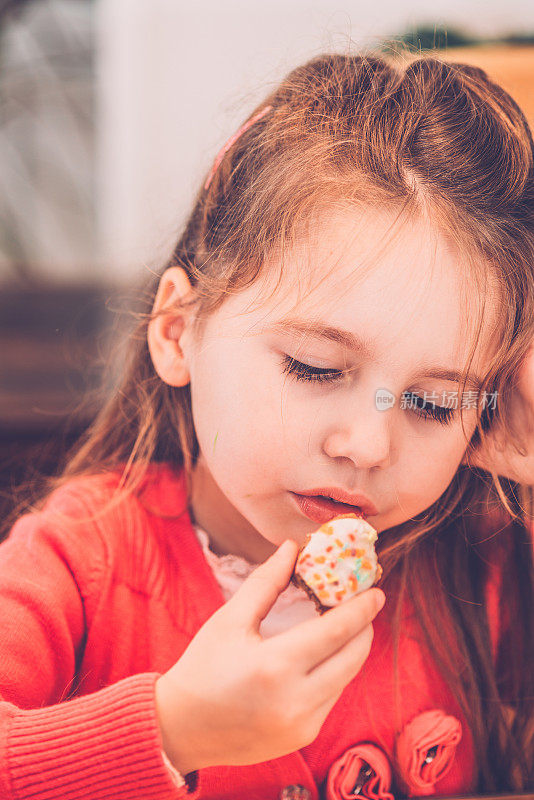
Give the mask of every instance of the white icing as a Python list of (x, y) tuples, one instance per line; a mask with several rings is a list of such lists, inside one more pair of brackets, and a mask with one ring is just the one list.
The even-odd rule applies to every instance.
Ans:
[(335, 518), (322, 526), (310, 536), (308, 541), (300, 552), (297, 561), (295, 571), (312, 590), (323, 606), (333, 606), (371, 587), (381, 574), (374, 546), (377, 539), (377, 532), (369, 523), (355, 515), (344, 515)]

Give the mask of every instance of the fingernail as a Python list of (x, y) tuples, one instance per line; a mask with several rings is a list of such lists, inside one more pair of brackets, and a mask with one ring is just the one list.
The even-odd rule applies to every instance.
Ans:
[(284, 540), (284, 542), (279, 545), (278, 545), (277, 549), (273, 552), (272, 556), (280, 554), (282, 554), (286, 551), (287, 547), (287, 541), (289, 540)]
[(385, 603), (386, 599), (385, 593), (381, 590), (377, 588), (375, 592), (377, 610), (377, 614), (383, 607)]
[(285, 553), (290, 549), (292, 543), (292, 539), (287, 539), (280, 545), (279, 550), (279, 552), (282, 551)]

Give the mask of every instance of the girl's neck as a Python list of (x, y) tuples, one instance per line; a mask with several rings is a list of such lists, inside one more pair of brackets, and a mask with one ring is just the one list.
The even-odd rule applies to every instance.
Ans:
[(237, 510), (228, 500), (217, 484), (200, 455), (192, 475), (192, 493), (189, 505), (192, 522), (204, 530), (209, 537), (211, 551), (218, 555), (234, 554), (241, 557), (252, 563), (262, 563), (276, 550), (276, 546), (264, 538)]

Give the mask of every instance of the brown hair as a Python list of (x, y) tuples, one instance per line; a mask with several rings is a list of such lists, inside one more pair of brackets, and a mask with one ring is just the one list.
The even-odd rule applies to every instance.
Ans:
[[(206, 188), (204, 181), (169, 263), (184, 268), (195, 291), (196, 333), (227, 296), (251, 284), (276, 256), (283, 276), (284, 252), (296, 241), (313, 209), (341, 201), (358, 206), (396, 209), (400, 219), (424, 213), (459, 247), (479, 290), (479, 334), (489, 285), (498, 287), (499, 330), (495, 332), (495, 351), (478, 397), (478, 423), (470, 447), (483, 440), (488, 430), (498, 426), (520, 448), (509, 409), (514, 380), (532, 339), (534, 291), (534, 185), (532, 137), (524, 115), (513, 99), (481, 70), (466, 64), (449, 64), (433, 56), (367, 54), (321, 55), (292, 71), (251, 114), (272, 107), (230, 145)], [(531, 524), (533, 501), (531, 489), (493, 475), (491, 484), (483, 472), (461, 466), (443, 496), (421, 515), (380, 535), (380, 556), (389, 585), (399, 599), (395, 627), (397, 640), (404, 595), (414, 603), (427, 646), (459, 700), (473, 735), (479, 791), (534, 789), (534, 615)], [(121, 491), (136, 491), (148, 463), (165, 461), (185, 470), (188, 483), (199, 453), (192, 417), (190, 386), (174, 388), (159, 380), (150, 359), (146, 333), (159, 278), (150, 287), (120, 384), (71, 454), (61, 475), (49, 481), (47, 492), (74, 476), (122, 467)], [(501, 615), (500, 651), (492, 657), (486, 599), (489, 560), (493, 557), (502, 564)], [(445, 647), (438, 622), (452, 626), (458, 648)], [(498, 392), (499, 403), (494, 411), (482, 406), (482, 391)], [(490, 533), (481, 523), (481, 515), (494, 520)]]

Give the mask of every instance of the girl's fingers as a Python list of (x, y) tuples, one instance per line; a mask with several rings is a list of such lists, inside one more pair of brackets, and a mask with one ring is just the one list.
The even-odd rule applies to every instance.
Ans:
[(258, 632), (260, 623), (274, 604), (280, 594), (287, 586), (292, 574), (299, 546), (295, 541), (288, 539), (264, 562), (257, 567), (248, 577), (226, 605), (233, 621), (237, 624)]
[(512, 443), (507, 440), (506, 431), (503, 427), (494, 425), (487, 434), (484, 442), (471, 451), (467, 451), (461, 463), (496, 473), (501, 476), (531, 486), (534, 482), (534, 343), (527, 354), (520, 368), (514, 388), (509, 412), (513, 418), (520, 437), (520, 443), (525, 449), (525, 456), (518, 453)]
[(325, 687), (324, 694), (326, 698), (319, 705), (315, 705), (315, 701), (319, 702), (319, 695), (312, 695), (310, 692), (310, 714), (312, 718), (317, 720), (317, 730), (319, 731), (326, 718), (336, 704), (340, 699), (346, 687), (350, 682), (350, 677), (344, 685), (339, 685), (336, 690), (332, 685)]
[(358, 673), (362, 667), (369, 654), (373, 638), (373, 627), (370, 622), (363, 630), (349, 641), (339, 650), (329, 658), (323, 661), (308, 674), (304, 679), (306, 683), (306, 689), (319, 705), (328, 704), (332, 707), (344, 689)]
[(326, 612), (322, 616), (307, 620), (278, 635), (269, 641), (298, 667), (300, 673), (307, 674), (343, 647), (369, 625), (385, 602), (385, 594), (379, 588), (372, 588)]
[[(502, 432), (495, 430), (489, 434), (484, 446), (480, 446), (473, 452), (467, 454), (461, 462), (469, 466), (483, 469), (489, 472), (494, 472), (500, 476), (527, 485), (534, 485), (534, 438), (531, 434), (526, 444), (525, 456), (518, 453), (511, 443), (507, 443)], [(528, 427), (533, 430), (532, 422)]]

